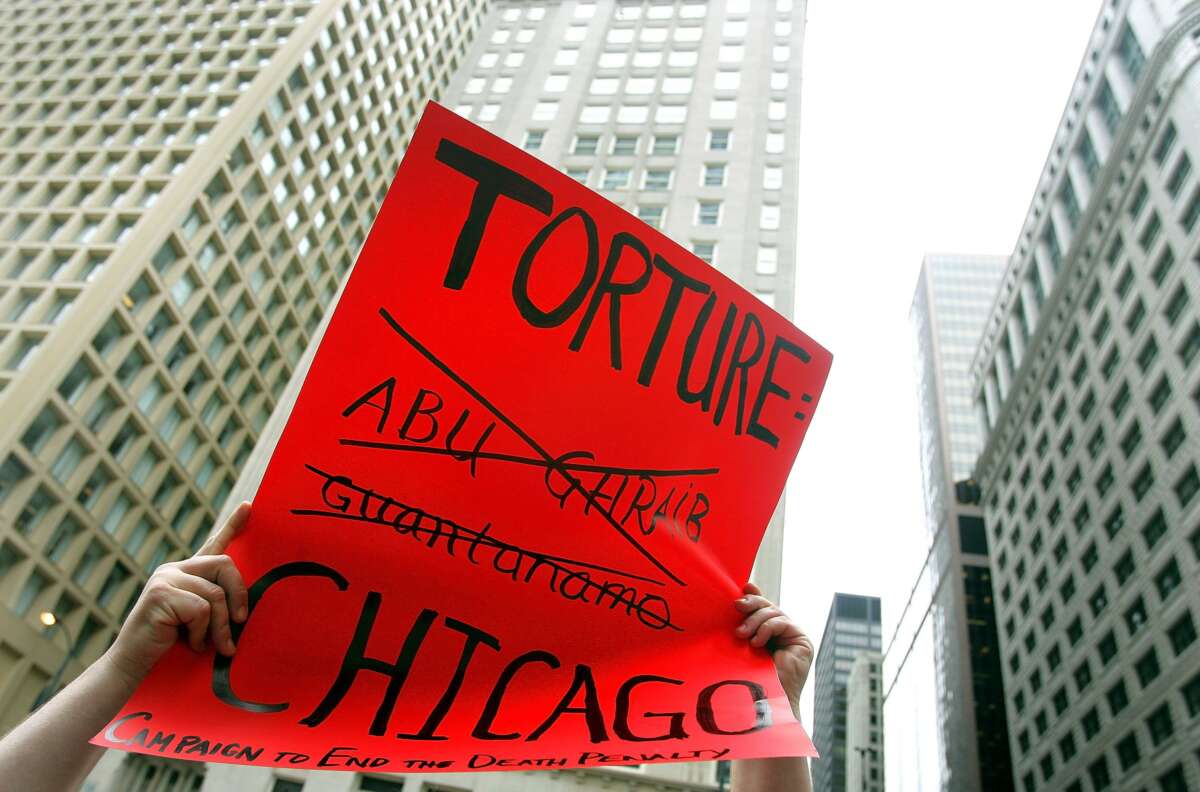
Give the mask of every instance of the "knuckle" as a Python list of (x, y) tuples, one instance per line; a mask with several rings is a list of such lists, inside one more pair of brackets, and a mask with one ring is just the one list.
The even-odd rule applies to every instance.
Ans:
[(160, 599), (166, 596), (167, 592), (172, 588), (171, 584), (165, 580), (162, 576), (155, 574), (148, 581), (144, 589), (145, 595), (149, 598)]

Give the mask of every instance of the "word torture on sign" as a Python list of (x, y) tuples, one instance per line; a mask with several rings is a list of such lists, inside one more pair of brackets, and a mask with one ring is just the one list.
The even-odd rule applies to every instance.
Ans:
[(231, 658), (174, 647), (95, 744), (167, 757), (271, 766), (395, 772), (557, 768), (814, 753), (780, 687), (769, 655), (734, 636), (739, 593), (819, 398), (832, 359), (827, 352), (744, 290), (660, 234), (571, 179), (432, 103), (426, 111), (338, 304), (264, 476), (246, 530), (228, 549), (250, 586), (250, 616), (234, 629), (239, 651)]

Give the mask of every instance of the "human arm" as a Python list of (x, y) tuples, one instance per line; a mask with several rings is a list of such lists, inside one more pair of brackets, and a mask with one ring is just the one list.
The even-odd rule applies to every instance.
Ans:
[[(756, 585), (749, 583), (744, 587), (744, 596), (733, 604), (745, 618), (736, 629), (737, 636), (748, 640), (752, 646), (765, 648), (771, 653), (779, 678), (796, 718), (800, 719), (799, 700), (814, 658), (814, 647), (809, 637), (776, 606), (764, 597)], [(811, 792), (812, 786), (807, 757), (779, 757), (774, 758), (735, 760), (732, 764), (731, 792), (776, 792), (783, 789), (792, 792)]]
[(104, 751), (89, 743), (117, 714), (153, 666), (183, 633), (194, 650), (202, 652), (209, 639), (221, 654), (234, 654), (230, 620), (241, 622), (246, 618), (247, 591), (234, 563), (222, 553), (229, 542), (245, 525), (251, 507), (243, 502), (192, 558), (159, 566), (150, 577), (111, 647), (78, 677), (0, 741), (0, 777), (8, 788), (37, 792), (57, 792), (78, 787)]

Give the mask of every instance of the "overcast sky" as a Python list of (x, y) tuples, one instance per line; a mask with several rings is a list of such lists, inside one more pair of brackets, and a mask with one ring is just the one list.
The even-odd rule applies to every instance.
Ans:
[[(917, 442), (915, 392), (908, 313), (922, 257), (927, 252), (1011, 253), (1099, 7), (1101, 0), (871, 0), (811, 0), (805, 37), (798, 276), (794, 322), (834, 354), (833, 371), (789, 484), (782, 602), (786, 610), (818, 640), (835, 590), (883, 597), (885, 647), (927, 550)], [(805, 722), (811, 724), (812, 684), (808, 685)]]

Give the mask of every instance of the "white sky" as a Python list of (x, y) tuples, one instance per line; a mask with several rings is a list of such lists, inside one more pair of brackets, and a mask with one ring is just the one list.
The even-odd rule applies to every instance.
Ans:
[[(802, 106), (799, 249), (795, 323), (834, 354), (832, 373), (789, 483), (782, 602), (788, 613), (818, 641), (834, 591), (882, 596), (885, 648), (926, 552), (908, 311), (923, 253), (936, 252), (1008, 254), (1013, 248), (1100, 5), (1097, 0), (814, 0), (808, 6)], [(804, 718), (811, 726), (812, 686), (810, 677)]]

